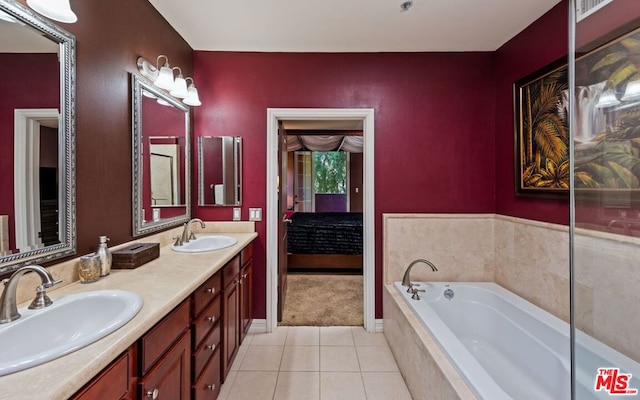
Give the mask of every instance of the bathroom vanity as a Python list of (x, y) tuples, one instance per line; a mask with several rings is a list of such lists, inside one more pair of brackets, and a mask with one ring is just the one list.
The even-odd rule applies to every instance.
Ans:
[(134, 270), (115, 270), (108, 276), (95, 283), (87, 284), (74, 283), (49, 293), (52, 300), (65, 295), (85, 291), (116, 289), (128, 290), (139, 294), (144, 302), (141, 310), (131, 321), (113, 333), (90, 345), (65, 356), (33, 368), (0, 377), (0, 399), (38, 398), (43, 399), (144, 399), (151, 398), (192, 399), (215, 399), (223, 381), (251, 324), (251, 278), (253, 270), (253, 242), (257, 233), (224, 233), (237, 239), (236, 245), (218, 251), (198, 253), (180, 253), (171, 250), (170, 241), (172, 230), (158, 236), (161, 240), (160, 257)]

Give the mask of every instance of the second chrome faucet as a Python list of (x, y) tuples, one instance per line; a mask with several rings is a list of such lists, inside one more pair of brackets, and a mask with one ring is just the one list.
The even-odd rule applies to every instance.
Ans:
[(184, 228), (182, 234), (174, 238), (175, 240), (174, 246), (181, 246), (191, 240), (196, 239), (195, 233), (190, 228), (192, 223), (199, 223), (201, 228), (204, 229), (206, 226), (202, 220), (198, 218), (193, 218), (188, 222), (184, 224)]

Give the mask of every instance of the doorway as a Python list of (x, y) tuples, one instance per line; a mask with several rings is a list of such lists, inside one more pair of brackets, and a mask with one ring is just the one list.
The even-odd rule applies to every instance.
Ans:
[(278, 126), (281, 121), (338, 120), (361, 120), (363, 128), (364, 164), (363, 207), (363, 317), (365, 329), (370, 332), (376, 332), (375, 315), (375, 298), (374, 207), (374, 164), (373, 160), (374, 126), (374, 109), (268, 109), (267, 134), (267, 269), (267, 287), (266, 332), (272, 332), (277, 327), (278, 295), (278, 263), (279, 259), (278, 250), (280, 215), (278, 204), (278, 170)]

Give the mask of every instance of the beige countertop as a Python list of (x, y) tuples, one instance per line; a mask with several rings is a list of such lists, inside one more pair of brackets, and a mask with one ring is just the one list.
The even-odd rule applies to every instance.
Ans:
[[(90, 284), (73, 283), (48, 293), (52, 300), (71, 293), (109, 289), (129, 290), (141, 296), (144, 303), (138, 314), (130, 321), (118, 330), (86, 347), (65, 356), (33, 368), (0, 377), (0, 399), (14, 400), (23, 399), (67, 399), (85, 384), (186, 298), (212, 275), (220, 269), (242, 249), (256, 237), (258, 233), (223, 233), (236, 238), (239, 242), (231, 247), (213, 252), (199, 253), (180, 253), (172, 251), (169, 244), (160, 247), (160, 257), (136, 269), (130, 270), (112, 270), (110, 275)], [(24, 307), (29, 303), (18, 306)]]

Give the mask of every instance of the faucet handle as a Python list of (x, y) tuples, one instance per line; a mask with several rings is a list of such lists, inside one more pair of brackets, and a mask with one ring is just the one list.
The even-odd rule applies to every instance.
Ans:
[(420, 297), (419, 292), (425, 292), (425, 290), (423, 289), (413, 289), (411, 293), (412, 293), (412, 299), (415, 300), (420, 300)]
[(56, 281), (52, 281), (46, 282), (41, 285), (36, 289), (38, 291), (42, 286), (42, 289), (47, 289), (52, 287), (64, 281), (62, 280), (54, 280)]
[(190, 235), (189, 233), (188, 241), (193, 240), (197, 239), (196, 238), (195, 232), (192, 230), (190, 230)]
[(174, 246), (181, 246), (183, 244), (180, 235), (176, 235), (178, 236), (172, 238), (174, 241), (175, 239)]
[(421, 285), (419, 283), (415, 283), (409, 282), (408, 289), (407, 288), (407, 293), (413, 293), (414, 289), (415, 291), (414, 287), (419, 286)]

